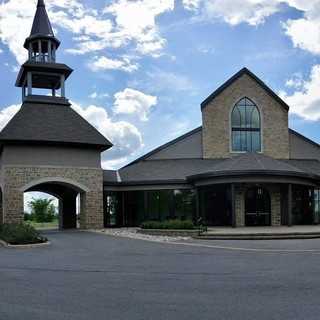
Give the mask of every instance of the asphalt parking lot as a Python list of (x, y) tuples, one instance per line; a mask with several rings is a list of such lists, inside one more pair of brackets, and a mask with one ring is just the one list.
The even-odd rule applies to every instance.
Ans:
[(47, 234), (51, 242), (51, 246), (31, 249), (9, 249), (0, 247), (0, 320), (91, 319), (219, 319), (309, 319), (319, 319), (320, 309), (320, 239), (308, 240), (224, 241), (189, 241), (177, 244), (159, 243), (109, 236), (86, 232), (56, 232)]

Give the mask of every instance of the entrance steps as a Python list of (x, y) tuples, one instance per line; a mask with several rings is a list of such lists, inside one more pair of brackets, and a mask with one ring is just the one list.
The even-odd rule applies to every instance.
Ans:
[(296, 226), (292, 227), (257, 227), (235, 228), (209, 228), (208, 231), (199, 236), (198, 234), (195, 238), (205, 240), (257, 240), (290, 239), (311, 239), (320, 238), (320, 226)]

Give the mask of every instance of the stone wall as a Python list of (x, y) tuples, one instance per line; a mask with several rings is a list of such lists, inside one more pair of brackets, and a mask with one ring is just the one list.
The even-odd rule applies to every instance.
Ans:
[(81, 228), (85, 229), (92, 228), (103, 228), (103, 171), (100, 169), (52, 167), (29, 167), (3, 166), (3, 198), (4, 220), (7, 223), (20, 223), (23, 219), (24, 204), (23, 201), (24, 188), (28, 185), (30, 187), (40, 181), (48, 183), (52, 182), (65, 185), (76, 188), (81, 193), (81, 209), (80, 220)]
[(230, 152), (230, 144), (231, 146), (230, 135), (231, 130), (230, 117), (231, 113), (235, 105), (241, 98), (246, 97), (250, 98), (259, 108), (262, 120), (262, 139), (263, 153), (269, 156), (280, 159), (289, 159), (289, 153), (288, 113), (279, 102), (274, 99), (270, 94), (248, 75), (244, 74), (217, 96), (202, 110), (203, 126), (203, 154), (204, 158), (228, 158), (235, 154)]

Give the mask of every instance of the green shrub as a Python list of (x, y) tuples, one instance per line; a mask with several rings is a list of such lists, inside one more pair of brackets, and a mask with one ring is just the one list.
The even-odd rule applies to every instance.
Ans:
[(10, 244), (15, 245), (33, 244), (46, 242), (48, 240), (47, 239), (41, 236), (38, 231), (34, 229), (35, 228), (28, 224), (5, 224), (1, 226), (0, 227), (0, 239), (1, 239)]
[(56, 211), (54, 206), (52, 203), (53, 199), (35, 199), (33, 198), (28, 204), (31, 210), (31, 220), (40, 223), (48, 223), (54, 221), (56, 217)]
[(180, 220), (176, 219), (174, 220), (168, 220), (160, 222), (161, 221), (147, 221), (142, 223), (141, 228), (144, 229), (158, 229), (177, 230), (191, 230), (195, 228), (194, 223), (190, 220)]

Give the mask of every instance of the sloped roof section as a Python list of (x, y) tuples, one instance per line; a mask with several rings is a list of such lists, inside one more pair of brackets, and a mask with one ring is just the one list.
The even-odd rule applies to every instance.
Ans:
[(102, 151), (109, 149), (113, 145), (104, 136), (76, 112), (71, 108), (69, 103), (62, 104), (46, 103), (37, 103), (25, 102), (19, 111), (11, 120), (7, 125), (0, 133), (0, 144), (19, 143), (42, 144), (50, 144), (87, 146), (87, 147), (100, 149)]
[(37, 6), (37, 8), (33, 23), (31, 32), (30, 36), (41, 35), (46, 36), (50, 36), (54, 37), (54, 33), (47, 13), (45, 6), (44, 0), (39, 0)]
[(55, 37), (49, 18), (46, 10), (44, 0), (38, 0), (37, 8), (33, 22), (31, 31), (30, 35), (26, 40), (24, 46), (27, 50), (28, 49), (29, 43), (34, 39), (43, 37), (45, 38), (49, 38), (55, 41), (58, 47), (60, 43), (58, 39), (56, 38)]
[(179, 182), (186, 183), (186, 178), (187, 176), (196, 174), (200, 172), (205, 172), (211, 170), (215, 165), (224, 160), (220, 159), (205, 160), (201, 159), (175, 159), (171, 160), (159, 160), (141, 161), (123, 168), (118, 171), (121, 178), (122, 183), (148, 183), (152, 182), (163, 183)]
[(314, 178), (320, 178), (318, 175), (318, 170), (307, 170), (305, 164), (297, 166), (297, 163), (291, 160), (278, 160), (262, 154), (254, 153), (245, 153), (233, 158), (227, 159), (213, 166), (210, 171), (201, 173), (188, 177), (192, 180), (197, 180), (198, 178), (209, 177), (234, 176), (256, 175), (272, 175), (295, 176)]
[[(130, 166), (139, 162), (142, 161), (151, 159), (159, 153), (179, 143), (185, 142), (187, 139), (202, 131), (202, 126), (188, 132), (177, 138), (164, 144), (157, 148), (140, 157), (127, 165), (125, 167)], [(181, 156), (174, 155), (169, 159), (168, 157), (168, 160), (174, 159), (181, 159)], [(191, 158), (202, 158), (202, 155), (196, 154)], [(199, 145), (199, 149), (202, 149), (202, 145)], [(187, 158), (191, 159), (190, 157)]]
[(211, 177), (260, 175), (281, 176), (290, 176), (320, 180), (320, 161), (316, 160), (278, 160), (261, 154), (247, 153), (228, 159), (182, 159), (142, 161), (123, 168), (116, 172), (105, 171), (104, 180), (105, 185), (137, 185), (160, 184), (188, 183), (202, 178)]
[(238, 79), (245, 74), (249, 76), (255, 81), (263, 88), (265, 89), (267, 93), (277, 101), (278, 101), (281, 106), (286, 110), (288, 111), (289, 110), (289, 106), (269, 87), (259, 78), (247, 68), (243, 68), (237, 73), (216, 90), (207, 98), (201, 103), (201, 109), (205, 108), (211, 101), (221, 93), (228, 87)]

